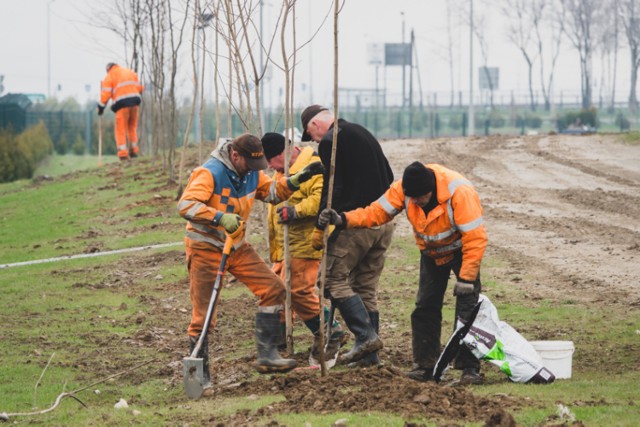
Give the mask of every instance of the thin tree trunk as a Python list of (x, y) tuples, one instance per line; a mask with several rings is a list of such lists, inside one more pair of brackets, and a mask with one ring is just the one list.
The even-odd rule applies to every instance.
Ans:
[(192, 33), (191, 53), (193, 76), (194, 92), (191, 107), (191, 109), (186, 128), (184, 133), (179, 168), (179, 187), (176, 200), (181, 197), (183, 190), (183, 175), (186, 151), (187, 149), (189, 136), (196, 107), (196, 103), (199, 87), (198, 83), (197, 68), (195, 57), (195, 35), (197, 30), (198, 16), (198, 7), (194, 7), (194, 17)]

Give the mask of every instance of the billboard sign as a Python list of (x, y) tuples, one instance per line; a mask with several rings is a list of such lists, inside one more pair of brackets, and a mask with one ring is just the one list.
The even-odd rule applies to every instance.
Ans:
[(483, 67), (478, 68), (479, 76), (479, 88), (482, 90), (495, 90), (499, 89), (499, 67)]
[(406, 65), (411, 66), (412, 64), (411, 43), (385, 43), (385, 65), (390, 66), (402, 65)]

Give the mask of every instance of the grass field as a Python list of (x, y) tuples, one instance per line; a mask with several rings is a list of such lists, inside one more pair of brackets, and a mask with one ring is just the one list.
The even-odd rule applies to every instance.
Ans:
[[(0, 413), (24, 413), (49, 408), (60, 393), (88, 387), (75, 395), (86, 407), (71, 398), (64, 399), (54, 411), (31, 416), (10, 416), (11, 425), (204, 425), (250, 425), (328, 426), (343, 418), (346, 425), (395, 426), (409, 422), (418, 425), (484, 425), (482, 420), (445, 419), (378, 411), (315, 413), (312, 408), (300, 408), (298, 413), (272, 410), (287, 399), (282, 393), (268, 392), (243, 396), (217, 395), (192, 402), (185, 397), (181, 382), (181, 358), (186, 355), (186, 331), (190, 307), (183, 249), (179, 247), (0, 269), (0, 290), (4, 304), (0, 316)], [(175, 212), (175, 184), (170, 184), (149, 158), (131, 165), (107, 164), (102, 169), (79, 167), (80, 162), (53, 158), (51, 168), (39, 170), (38, 175), (52, 175), (52, 180), (26, 180), (0, 186), (0, 264), (180, 241), (185, 223)], [(501, 317), (529, 339), (544, 339), (547, 334), (576, 341), (572, 379), (548, 385), (513, 384), (493, 366), (485, 365), (487, 384), (470, 388), (474, 395), (492, 399), (507, 396), (512, 403), (507, 409), (521, 426), (571, 425), (572, 417), (588, 426), (636, 426), (640, 417), (639, 387), (640, 377), (639, 354), (640, 319), (636, 312), (586, 309), (571, 301), (527, 300), (518, 290), (495, 281), (492, 272), (503, 260), (491, 257), (485, 261), (483, 281), (492, 300), (499, 308)], [(383, 338), (405, 355), (410, 350), (409, 319), (415, 291), (418, 254), (411, 239), (395, 238), (381, 282)], [(216, 338), (233, 342), (214, 351), (214, 364), (249, 364), (255, 352), (249, 312), (244, 318), (221, 318)], [(244, 287), (228, 285), (223, 292), (224, 306), (252, 307), (252, 297)], [(443, 338), (452, 328), (452, 296), (447, 296)], [(408, 358), (396, 356), (391, 348), (383, 356), (387, 363)], [(253, 235), (252, 240), (260, 251), (265, 251), (264, 239)], [(130, 407), (116, 410), (114, 406), (122, 398)], [(569, 415), (558, 416), (558, 404), (567, 407)], [(268, 381), (254, 373), (247, 381)], [(303, 332), (298, 332), (302, 345), (310, 342)]]

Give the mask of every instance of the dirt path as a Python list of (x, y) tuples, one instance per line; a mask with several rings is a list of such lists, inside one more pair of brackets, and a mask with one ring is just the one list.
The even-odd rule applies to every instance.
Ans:
[[(414, 160), (443, 164), (464, 174), (474, 183), (482, 198), (490, 241), (488, 253), (506, 262), (504, 266), (492, 268), (492, 272), (499, 280), (520, 288), (528, 295), (578, 300), (584, 303), (640, 306), (640, 220), (640, 146), (622, 143), (613, 135), (568, 136), (564, 135), (540, 135), (521, 137), (493, 136), (485, 138), (396, 141), (384, 141), (383, 147), (389, 158), (397, 178), (401, 177), (403, 168)], [(411, 233), (408, 223), (403, 219), (397, 233)]]

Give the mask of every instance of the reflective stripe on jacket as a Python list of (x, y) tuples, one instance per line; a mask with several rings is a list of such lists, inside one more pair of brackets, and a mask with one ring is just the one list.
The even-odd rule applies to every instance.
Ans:
[[(255, 198), (270, 203), (277, 203), (288, 198), (293, 190), (288, 186), (286, 177), (275, 181), (261, 171), (250, 171), (246, 176), (240, 177), (235, 170), (228, 166), (228, 157), (215, 157), (221, 152), (228, 153), (229, 142), (220, 147), (204, 165), (193, 170), (186, 187), (178, 204), (179, 214), (188, 221), (186, 228), (186, 237), (192, 241), (208, 243), (222, 249), (226, 237), (224, 228), (218, 224), (223, 214), (228, 213), (238, 214), (245, 222), (248, 218)], [(237, 248), (244, 240), (244, 234), (233, 244)]]
[(141, 95), (143, 87), (139, 82), (137, 74), (130, 69), (114, 65), (110, 69), (105, 78), (101, 83), (100, 106), (105, 107), (109, 100), (112, 99), (112, 110), (115, 112), (122, 108), (140, 105), (142, 100)]
[(412, 226), (418, 247), (427, 255), (438, 261), (447, 262), (455, 251), (462, 248), (463, 259), (459, 277), (472, 282), (476, 279), (487, 243), (487, 236), (483, 221), (482, 211), (479, 196), (469, 181), (460, 174), (437, 164), (424, 165), (435, 173), (438, 205), (425, 215), (424, 210), (403, 193), (401, 180), (394, 182), (384, 195), (367, 207), (354, 210), (346, 213), (347, 227), (369, 227), (389, 222), (404, 209)]
[[(295, 206), (297, 219), (290, 222), (288, 227), (289, 235), (290, 253), (293, 258), (320, 259), (323, 252), (313, 249), (310, 239), (310, 235), (315, 227), (315, 220), (318, 213), (323, 184), (323, 177), (320, 173), (301, 185), (299, 190), (293, 192), (288, 201), (288, 206)], [(284, 260), (284, 233), (283, 224), (278, 222), (279, 216), (276, 209), (284, 204), (269, 205), (268, 210), (269, 245), (271, 262), (275, 262)], [(289, 171), (292, 176), (309, 164), (320, 160), (319, 156), (314, 151), (312, 147), (305, 147), (300, 152), (296, 160), (291, 166)], [(273, 179), (280, 179), (284, 174), (276, 172)]]

